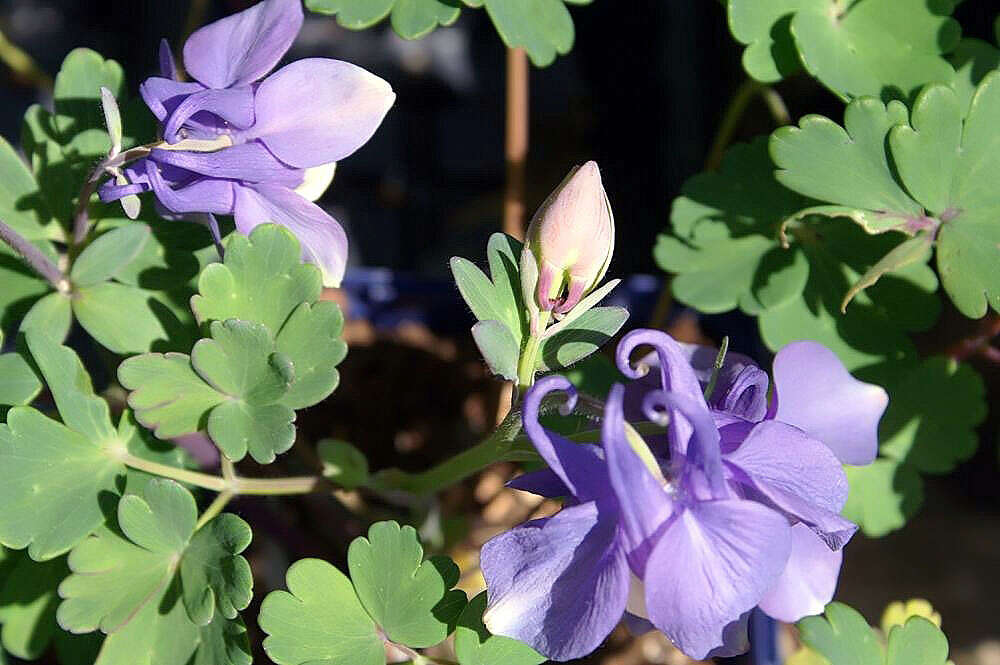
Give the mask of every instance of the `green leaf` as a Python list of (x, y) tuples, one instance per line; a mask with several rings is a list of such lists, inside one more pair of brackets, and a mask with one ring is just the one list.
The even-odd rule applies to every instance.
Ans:
[(506, 637), (491, 635), (482, 622), (482, 615), (487, 605), (487, 593), (483, 592), (472, 599), (460, 616), (455, 634), (455, 651), (461, 665), (539, 665), (547, 659), (525, 644)]
[(754, 78), (763, 82), (773, 82), (795, 72), (801, 63), (810, 74), (835, 93), (848, 98), (868, 95), (889, 98), (905, 98), (925, 83), (950, 80), (953, 71), (942, 56), (957, 47), (961, 30), (957, 22), (948, 16), (953, 2), (929, 3), (924, 0), (867, 0), (860, 2), (836, 4), (826, 0), (728, 0), (729, 26), (735, 38), (747, 46), (743, 59), (744, 68)]
[(406, 39), (418, 39), (427, 35), (439, 25), (444, 26), (452, 25), (457, 19), (460, 13), (460, 6), (456, 0), (307, 0), (306, 5), (310, 10), (319, 13), (336, 15), (338, 23), (344, 27), (355, 30), (368, 28), (378, 23), (391, 14), (391, 25), (397, 34)]
[(857, 611), (842, 603), (834, 602), (826, 606), (824, 616), (807, 617), (798, 623), (801, 639), (806, 645), (826, 658), (833, 665), (883, 665), (884, 661), (883, 649), (876, 636), (866, 621)]
[(37, 659), (46, 651), (58, 629), (55, 620), (56, 608), (58, 603), (57, 586), (69, 573), (64, 557), (38, 564), (24, 554), (13, 554), (11, 558), (10, 574), (0, 581), (0, 623), (2, 627), (2, 645), (4, 650), (19, 658), (30, 660)]
[[(105, 129), (105, 120), (103, 112), (101, 87), (106, 88), (116, 99), (124, 93), (124, 76), (121, 66), (113, 60), (106, 60), (99, 54), (89, 49), (76, 48), (67, 55), (56, 77), (53, 96), (57, 117), (56, 126), (64, 136), (77, 134), (89, 129)], [(110, 139), (106, 140), (110, 149)]]
[(128, 398), (129, 405), (135, 412), (136, 419), (146, 427), (154, 430), (157, 437), (165, 439), (195, 432), (207, 427), (208, 412), (226, 398), (202, 379), (191, 366), (190, 357), (184, 354), (169, 353), (165, 354), (147, 354), (127, 359), (119, 366), (118, 377), (123, 387), (132, 391)]
[(523, 246), (520, 241), (503, 233), (493, 233), (489, 239), (487, 246), (487, 257), (497, 304), (496, 311), (500, 316), (499, 320), (507, 326), (520, 346), (527, 332), (527, 323), (523, 298), (520, 270), (520, 258)]
[(0, 405), (10, 406), (25, 405), (33, 401), (42, 389), (42, 385), (34, 371), (22, 355), (17, 353), (5, 353), (0, 355)]
[(100, 444), (28, 407), (14, 407), (9, 411), (6, 424), (0, 425), (0, 504), (5, 507), (0, 513), (0, 543), (18, 549), (29, 547), (29, 556), (38, 561), (52, 559), (68, 550), (105, 522), (105, 504), (116, 496), (117, 479), (125, 470)]
[(367, 483), (369, 478), (369, 467), (367, 459), (362, 452), (352, 445), (343, 441), (331, 439), (323, 439), (317, 445), (317, 454), (322, 462), (323, 468), (323, 476), (346, 489), (353, 489)]
[(105, 639), (94, 665), (188, 665), (199, 644), (200, 631), (189, 619), (180, 598), (179, 585), (175, 582), (159, 590), (142, 607), (126, 625)]
[(881, 458), (866, 467), (846, 467), (850, 491), (847, 503), (842, 512), (846, 518), (858, 524), (869, 537), (879, 537), (900, 528), (916, 513), (923, 501), (923, 480), (913, 468), (896, 460)]
[(200, 635), (198, 648), (193, 659), (186, 665), (251, 665), (252, 661), (251, 650), (246, 627), (241, 619), (227, 620), (218, 614), (213, 621), (206, 626), (200, 627)]
[(472, 327), (472, 336), (480, 352), (492, 373), (509, 380), (517, 380), (517, 368), (520, 355), (520, 349), (509, 329), (499, 321), (493, 320), (481, 320)]
[(618, 332), (628, 319), (628, 311), (621, 307), (596, 307), (584, 313), (566, 327), (543, 337), (538, 357), (538, 370), (543, 371), (561, 371), (598, 350)]
[(57, 292), (52, 292), (36, 301), (31, 308), (20, 322), (20, 331), (25, 332), (36, 329), (44, 332), (54, 340), (61, 342), (65, 340), (68, 335), (72, 322), (71, 298), (65, 294)]
[[(1000, 165), (1000, 139), (994, 124), (1000, 115), (1000, 71), (983, 78), (963, 123), (961, 104), (952, 89), (942, 85), (929, 86), (919, 96), (908, 119), (901, 104), (894, 102), (887, 108), (871, 98), (855, 101), (846, 109), (846, 132), (830, 120), (813, 116), (802, 121), (801, 128), (783, 128), (772, 135), (772, 154), (779, 167), (778, 180), (799, 192), (835, 204), (834, 212), (850, 216), (872, 233), (896, 229), (912, 234), (921, 229), (937, 230), (937, 266), (944, 288), (962, 314), (975, 318), (983, 316), (989, 307), (1000, 310), (1000, 193), (992, 184), (992, 174)], [(886, 135), (892, 154), (886, 152)]]
[(117, 272), (135, 259), (142, 251), (151, 234), (149, 226), (141, 223), (136, 223), (117, 228), (98, 237), (79, 255), (74, 263), (70, 276), (73, 284), (78, 287), (85, 287), (94, 285), (113, 277)]
[(198, 284), (200, 294), (192, 298), (191, 305), (200, 324), (215, 320), (222, 321), (233, 318), (263, 324), (272, 335), (277, 334), (293, 311), (303, 302), (314, 302), (319, 299), (322, 289), (320, 272), (315, 266), (301, 263), (299, 243), (292, 233), (280, 225), (267, 224), (256, 227), (248, 237), (238, 234), (231, 234), (226, 250), (224, 263), (211, 264), (202, 271)]
[(401, 527), (397, 522), (378, 522), (369, 529), (368, 538), (356, 538), (348, 549), (348, 563), (355, 589), (363, 607), (392, 641), (414, 648), (429, 647), (442, 641), (450, 634), (466, 600), (464, 592), (450, 589), (458, 581), (459, 573), (457, 566), (449, 560), (423, 560), (423, 550), (415, 530), (409, 526)]
[(218, 516), (196, 532), (197, 509), (192, 494), (174, 481), (159, 479), (147, 483), (142, 496), (130, 494), (119, 500), (116, 525), (109, 524), (75, 547), (68, 558), (72, 574), (60, 587), (60, 594), (64, 599), (57, 612), (60, 625), (74, 632), (90, 632), (98, 629), (110, 635), (124, 628), (155, 598), (160, 598), (173, 584), (182, 596), (187, 618), (196, 624), (208, 625), (216, 614), (232, 619), (249, 604), (252, 593), (252, 580), (247, 562), (240, 554), (250, 542), (250, 527), (237, 516), (226, 514)]
[(955, 71), (954, 78), (950, 81), (950, 86), (956, 93), (964, 113), (968, 108), (978, 86), (987, 74), (1000, 68), (1000, 51), (993, 45), (981, 40), (970, 38), (963, 38), (950, 58)]
[[(150, 431), (138, 425), (132, 412), (126, 408), (121, 415), (118, 427), (118, 440), (124, 443), (128, 453), (139, 458), (180, 469), (196, 470), (200, 468), (194, 457), (183, 448), (170, 442), (156, 439)], [(158, 476), (129, 467), (126, 477), (125, 494), (142, 494), (147, 484)]]
[(40, 331), (32, 331), (26, 334), (27, 345), (53, 396), (63, 423), (69, 428), (85, 436), (92, 442), (101, 446), (114, 446), (117, 442), (117, 433), (112, 423), (107, 402), (94, 393), (90, 377), (79, 358), (73, 350), (56, 342)]
[(949, 646), (947, 638), (935, 624), (925, 618), (917, 616), (909, 618), (903, 626), (896, 626), (889, 632), (886, 659), (886, 665), (945, 665), (948, 658)]
[(813, 115), (804, 117), (797, 127), (783, 127), (773, 133), (770, 145), (771, 155), (779, 169), (776, 173), (777, 180), (788, 188), (815, 199), (830, 202), (843, 207), (837, 214), (853, 213), (860, 224), (873, 233), (901, 227), (923, 215), (922, 207), (908, 195), (894, 177), (884, 146), (888, 134), (892, 127), (906, 122), (906, 108), (899, 102), (890, 102), (887, 106), (875, 99), (863, 98), (851, 103), (845, 112), (845, 129), (825, 117)]
[(475, 264), (461, 257), (452, 257), (450, 265), (456, 284), (463, 298), (475, 317), (480, 321), (491, 320), (506, 322), (507, 318), (505, 310), (508, 305), (500, 295), (493, 283)]
[[(0, 283), (4, 284), (0, 292), (0, 330), (12, 331), (16, 329), (31, 308), (39, 299), (52, 290), (50, 285), (35, 273), (4, 243), (0, 242)], [(38, 240), (33, 244), (46, 246), (54, 253), (50, 244), (46, 241)]]
[(43, 202), (42, 195), (35, 179), (13, 147), (4, 139), (0, 137), (0, 219), (22, 236), (33, 241), (62, 239), (61, 231)]
[(700, 174), (684, 183), (681, 196), (674, 200), (671, 216), (673, 236), (660, 235), (653, 254), (663, 269), (678, 274), (671, 285), (675, 295), (680, 300), (705, 312), (724, 312), (738, 306), (751, 316), (764, 309), (785, 303), (801, 294), (809, 274), (808, 262), (798, 247), (781, 248), (778, 239), (781, 222), (809, 204), (808, 200), (780, 185), (771, 174), (772, 166), (765, 138), (752, 143), (735, 145), (727, 151), (719, 171)]
[(240, 554), (249, 546), (252, 536), (250, 526), (236, 515), (222, 514), (213, 519), (195, 533), (188, 546), (181, 561), (180, 574), (183, 581), (183, 599), (192, 622), (204, 627), (211, 623), (217, 612), (228, 620), (236, 619), (239, 611), (249, 606), (252, 596), (253, 579), (249, 563)]
[(268, 594), (261, 606), (258, 623), (267, 636), (263, 645), (270, 659), (279, 665), (385, 665), (384, 641), (379, 637), (375, 623), (361, 605), (349, 579), (329, 563), (315, 559), (304, 559), (291, 566), (286, 575), (287, 591), (280, 590)]
[[(504, 43), (510, 48), (523, 48), (537, 67), (546, 67), (554, 61), (557, 55), (566, 55), (572, 48), (575, 37), (575, 30), (571, 16), (563, 0), (484, 0), (485, 7)], [(589, 0), (574, 0), (571, 4), (589, 4)]]
[(183, 345), (186, 340), (183, 336), (179, 340), (176, 331), (182, 327), (176, 316), (148, 291), (115, 282), (101, 282), (94, 285), (78, 289), (72, 302), (73, 312), (82, 327), (97, 341), (112, 352), (125, 355), (145, 352), (154, 347)]
[(134, 618), (138, 612), (169, 587), (193, 532), (197, 518), (197, 510), (193, 496), (177, 483), (165, 479), (149, 482), (143, 496), (127, 495), (118, 502), (117, 525), (109, 524), (75, 547), (69, 556), (69, 566), (73, 573), (60, 587), (60, 594), (64, 599), (58, 610), (58, 621), (65, 629), (79, 633), (97, 630), (110, 634), (120, 630)]
[(949, 473), (959, 462), (970, 458), (979, 443), (975, 429), (986, 417), (987, 407), (982, 379), (971, 367), (941, 356), (923, 359), (918, 363), (873, 370), (862, 374), (863, 379), (885, 386), (891, 396), (889, 406), (880, 423), (880, 454), (900, 461), (923, 473)]
[(346, 356), (348, 345), (340, 338), (343, 328), (343, 316), (338, 305), (330, 301), (323, 301), (315, 304), (303, 303), (294, 310), (278, 334), (275, 344), (276, 351), (282, 354), (291, 362), (294, 369), (294, 379), (280, 402), (289, 408), (300, 409), (316, 404), (331, 394), (339, 384), (339, 374), (336, 367)]
[[(144, 221), (146, 226), (151, 228), (151, 233), (143, 244), (141, 250), (127, 263), (117, 268), (113, 276), (115, 281), (153, 291), (175, 291), (180, 287), (194, 286), (200, 270), (210, 263), (219, 260), (208, 229), (204, 225), (176, 220), (165, 223), (151, 216)], [(99, 231), (138, 226), (135, 221), (111, 216), (102, 220), (98, 227)], [(183, 297), (185, 310), (192, 293)]]

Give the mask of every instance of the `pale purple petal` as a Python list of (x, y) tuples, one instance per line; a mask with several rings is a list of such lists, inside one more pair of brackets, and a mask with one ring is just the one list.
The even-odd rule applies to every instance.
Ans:
[(620, 519), (628, 548), (630, 566), (640, 578), (644, 574), (648, 558), (673, 511), (673, 503), (660, 482), (645, 465), (626, 439), (622, 405), (624, 389), (621, 384), (615, 384), (611, 390), (606, 403), (602, 428), (602, 439), (607, 465), (607, 474), (619, 505)]
[[(654, 347), (658, 359), (660, 383), (650, 387), (670, 391), (687, 396), (692, 400), (704, 402), (703, 391), (683, 349), (674, 339), (665, 333), (654, 330), (641, 329), (630, 332), (623, 337), (616, 350), (616, 360), (620, 371), (630, 378), (639, 379), (644, 376), (645, 367), (633, 368), (629, 360), (634, 349), (642, 345), (650, 345)], [(686, 454), (687, 443), (693, 432), (693, 426), (681, 414), (671, 414), (668, 431), (672, 449), (681, 454)]]
[(153, 149), (149, 157), (161, 164), (169, 164), (196, 173), (217, 178), (231, 179), (254, 183), (265, 183), (293, 188), (302, 182), (304, 170), (289, 167), (277, 159), (259, 142), (236, 145), (212, 152), (196, 152), (175, 150)]
[(792, 526), (792, 548), (786, 567), (774, 585), (759, 603), (761, 609), (775, 619), (790, 623), (795, 622), (804, 617), (822, 613), (824, 608), (833, 598), (841, 567), (843, 551), (833, 551), (810, 529), (801, 523)]
[(576, 402), (577, 395), (575, 387), (562, 375), (551, 375), (541, 379), (526, 392), (522, 407), (524, 430), (540, 455), (568, 490), (568, 494), (583, 502), (595, 500), (613, 500), (613, 495), (608, 483), (606, 466), (600, 456), (595, 454), (594, 446), (574, 443), (542, 427), (538, 420), (542, 401), (553, 391), (566, 391), (568, 399), (563, 412), (571, 410)]
[(506, 483), (506, 487), (535, 494), (547, 498), (553, 498), (571, 496), (570, 490), (555, 472), (548, 468), (522, 474)]
[(160, 73), (163, 78), (177, 80), (178, 78), (175, 59), (168, 40), (164, 38), (160, 42), (158, 54)]
[(260, 79), (277, 64), (296, 38), (303, 21), (303, 14), (300, 0), (265, 0), (249, 8), (214, 22), (195, 31), (184, 45), (183, 54), (185, 67), (191, 76), (208, 87), (219, 89), (237, 85), (245, 85)]
[(176, 189), (164, 179), (157, 164), (152, 160), (145, 160), (147, 176), (151, 187), (160, 203), (172, 213), (207, 212), (219, 214), (232, 214), (234, 202), (234, 183), (228, 180), (200, 179), (181, 186)]
[[(703, 477), (710, 495), (706, 497), (697, 495), (701, 498), (711, 498), (720, 499), (730, 495), (725, 483), (721, 452), (721, 439), (713, 417), (700, 394), (693, 398), (686, 394), (664, 391), (653, 391), (646, 396), (644, 407), (651, 419), (655, 420), (656, 413), (662, 409), (668, 410), (672, 420), (682, 417), (693, 426), (693, 434), (686, 448), (686, 457), (682, 459), (671, 459), (672, 468), (678, 473), (684, 483), (700, 482), (693, 477), (698, 475)], [(687, 488), (690, 493), (692, 486)]]
[(204, 86), (196, 82), (183, 82), (164, 77), (149, 77), (139, 85), (140, 94), (149, 109), (158, 120), (163, 121), (171, 113), (190, 95), (205, 90)]
[(756, 425), (742, 444), (724, 458), (735, 473), (735, 479), (753, 489), (758, 496), (747, 495), (762, 500), (792, 518), (806, 523), (822, 535), (832, 549), (840, 549), (857, 531), (857, 526), (839, 515), (848, 497), (848, 483), (840, 462), (824, 444), (808, 436), (799, 429), (778, 421), (765, 421)]
[(352, 64), (331, 59), (311, 58), (297, 61), (282, 68), (262, 82), (256, 92), (256, 124), (245, 133), (245, 139), (260, 138), (277, 157), (291, 166), (305, 168), (340, 160), (353, 153), (371, 138), (395, 100), (395, 95), (386, 81)]
[[(767, 409), (767, 394), (769, 383), (767, 375), (750, 357), (734, 352), (728, 352), (718, 373), (713, 393), (708, 399), (713, 408), (756, 422), (763, 418)], [(719, 349), (702, 345), (688, 344), (679, 344), (686, 354), (703, 388), (707, 387), (711, 380)]]
[(785, 517), (759, 503), (739, 500), (696, 502), (674, 519), (650, 557), (645, 578), (646, 600), (651, 620), (679, 649), (692, 658), (701, 659), (733, 638), (731, 624), (755, 606), (776, 581), (786, 565), (790, 549), (790, 527)]
[(777, 403), (776, 419), (799, 427), (812, 437), (821, 441), (831, 448), (841, 462), (853, 465), (863, 465), (871, 463), (877, 455), (879, 422), (888, 404), (888, 395), (881, 387), (859, 381), (852, 377), (834, 353), (820, 344), (808, 340), (787, 345), (776, 356), (773, 369)]
[(604, 519), (595, 501), (561, 510), (555, 517), (528, 522), (487, 542), (481, 551), (481, 567), (487, 584), (489, 601), (483, 620), (490, 632), (525, 642), (550, 659), (562, 661), (585, 656), (598, 647), (623, 617), (628, 593), (630, 574), (624, 553), (618, 544), (616, 519)]
[(223, 121), (219, 126), (219, 132), (228, 132), (230, 128), (245, 129), (254, 122), (254, 99), (253, 92), (249, 86), (243, 86), (226, 89), (205, 89), (186, 96), (172, 111), (165, 122), (163, 129), (163, 137), (169, 144), (174, 144), (187, 137), (187, 123), (200, 114), (214, 116)]
[(739, 618), (725, 626), (722, 632), (722, 645), (714, 649), (707, 654), (707, 658), (721, 658), (738, 656), (748, 651), (750, 646), (749, 633), (749, 620), (752, 610), (742, 614)]
[(340, 224), (317, 205), (307, 200), (288, 188), (277, 186), (260, 184), (235, 187), (234, 217), (237, 229), (242, 233), (247, 234), (258, 225), (264, 223), (275, 223), (286, 227), (299, 239), (303, 260), (317, 266), (322, 273), (324, 286), (339, 287), (346, 268), (348, 245), (346, 234)]

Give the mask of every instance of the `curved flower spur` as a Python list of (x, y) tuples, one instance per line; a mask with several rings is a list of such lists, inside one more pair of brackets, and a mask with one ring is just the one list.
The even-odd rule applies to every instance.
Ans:
[[(554, 661), (578, 658), (594, 650), (624, 616), (636, 630), (657, 628), (693, 659), (738, 654), (748, 649), (746, 619), (755, 606), (786, 622), (817, 613), (831, 599), (839, 572), (842, 548), (856, 527), (838, 515), (848, 495), (841, 463), (866, 464), (875, 457), (877, 424), (888, 402), (882, 389), (853, 380), (830, 350), (807, 341), (788, 346), (775, 359), (776, 398), (767, 406), (768, 376), (748, 359), (733, 355), (722, 365), (707, 401), (704, 392), (713, 374), (703, 361), (714, 354), (701, 347), (682, 346), (664, 333), (642, 329), (625, 336), (618, 349), (619, 368), (636, 382), (614, 385), (605, 407), (601, 446), (575, 444), (540, 426), (537, 419), (542, 398), (556, 389), (568, 392), (570, 409), (576, 402), (576, 391), (563, 376), (544, 377), (524, 401), (525, 430), (550, 468), (518, 477), (510, 486), (551, 497), (566, 496), (564, 507), (555, 517), (529, 522), (489, 541), (482, 550), (482, 566), (491, 599), (484, 620), (492, 632), (523, 640)], [(649, 448), (626, 423), (626, 411), (637, 402), (642, 419), (667, 423), (667, 441)], [(637, 371), (628, 362), (632, 350), (647, 343), (657, 350), (651, 363)], [(851, 421), (846, 427), (833, 428), (835, 417)]]
[(178, 81), (172, 54), (164, 41), (160, 51), (161, 76), (148, 78), (140, 87), (143, 99), (161, 124), (163, 141), (151, 147), (147, 155), (121, 170), (128, 182), (108, 181), (98, 192), (106, 203), (151, 190), (168, 215), (200, 213), (233, 215), (238, 230), (246, 234), (259, 224), (273, 222), (288, 227), (301, 241), (304, 259), (320, 267), (325, 286), (339, 286), (347, 261), (347, 238), (340, 224), (314, 203), (332, 179), (335, 163), (356, 151), (371, 138), (396, 98), (387, 82), (357, 66), (332, 59), (312, 58), (295, 61), (268, 75), (293, 42), (304, 20), (300, 0), (267, 0), (195, 31), (183, 46), (184, 65), (195, 81)]

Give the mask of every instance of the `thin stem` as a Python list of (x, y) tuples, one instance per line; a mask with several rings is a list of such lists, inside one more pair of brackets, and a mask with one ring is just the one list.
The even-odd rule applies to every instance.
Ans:
[(86, 237), (90, 227), (88, 206), (100, 180), (105, 171), (105, 165), (103, 162), (88, 178), (81, 191), (74, 212), (73, 221), (73, 245), (80, 245)]
[(10, 246), (32, 269), (45, 279), (58, 291), (67, 294), (70, 288), (69, 281), (61, 270), (33, 244), (4, 222), (0, 221), (0, 239)]
[[(537, 333), (531, 333), (520, 356), (518, 364), (518, 392), (523, 395), (525, 391), (533, 385), (536, 370), (538, 354), (540, 350), (543, 335), (551, 317), (551, 311), (540, 311), (537, 316)], [(536, 328), (533, 324), (532, 331)]]
[(512, 409), (500, 427), (480, 443), (424, 472), (410, 473), (395, 469), (390, 469), (377, 473), (370, 484), (371, 489), (387, 492), (399, 491), (417, 495), (430, 494), (455, 484), (472, 475), (498, 462), (509, 461), (522, 461), (533, 456), (531, 447), (520, 444), (515, 440), (521, 429), (519, 409)]
[(53, 90), (53, 79), (37, 65), (33, 58), (22, 49), (8, 40), (4, 34), (0, 31), (0, 60), (9, 67), (16, 77), (28, 83), (44, 90)]
[(195, 530), (197, 531), (217, 516), (233, 498), (234, 494), (228, 490), (220, 493), (199, 518)]
[(747, 78), (729, 101), (705, 163), (705, 170), (716, 170), (721, 164), (724, 153), (739, 126), (740, 122), (747, 107), (760, 88), (760, 84), (752, 79)]
[(760, 94), (770, 113), (775, 124), (780, 127), (791, 123), (791, 116), (786, 104), (780, 94), (773, 88), (769, 86), (765, 86), (760, 89)]
[(121, 460), (125, 465), (148, 473), (175, 480), (179, 482), (218, 492), (226, 491), (229, 487), (229, 483), (223, 477), (178, 468), (143, 459), (126, 453)]
[(506, 67), (507, 76), (506, 85), (506, 134), (505, 138), (506, 184), (504, 200), (503, 231), (508, 234), (517, 238), (523, 238), (525, 213), (525, 164), (528, 151), (529, 131), (529, 68), (527, 55), (523, 49), (508, 49)]

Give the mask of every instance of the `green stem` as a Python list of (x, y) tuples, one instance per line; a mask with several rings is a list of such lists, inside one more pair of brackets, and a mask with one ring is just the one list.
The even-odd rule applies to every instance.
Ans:
[(410, 473), (395, 469), (387, 469), (375, 475), (369, 485), (372, 489), (389, 492), (398, 491), (419, 495), (430, 494), (455, 484), (495, 463), (503, 461), (522, 461), (533, 457), (533, 448), (528, 444), (517, 442), (516, 438), (520, 431), (521, 410), (514, 408), (494, 433), (478, 444), (424, 472)]
[(195, 530), (197, 531), (217, 516), (233, 498), (234, 494), (227, 490), (220, 493), (199, 518)]
[(537, 317), (537, 325), (532, 325), (532, 331), (537, 329), (537, 333), (530, 333), (524, 348), (521, 353), (518, 364), (518, 393), (523, 395), (525, 391), (533, 385), (537, 362), (537, 357), (542, 341), (542, 336), (549, 322), (552, 313), (548, 311), (539, 311)]
[(730, 143), (739, 125), (745, 111), (750, 102), (760, 89), (760, 84), (753, 79), (747, 78), (731, 99), (724, 113), (722, 121), (715, 136), (710, 152), (705, 164), (706, 170), (715, 170), (720, 166), (725, 150)]
[(318, 493), (329, 491), (333, 488), (323, 476), (306, 476), (269, 479), (257, 479), (234, 476), (230, 478), (182, 469), (150, 461), (128, 454), (123, 457), (123, 463), (132, 468), (187, 484), (218, 492), (228, 492), (234, 495), (288, 495)]

